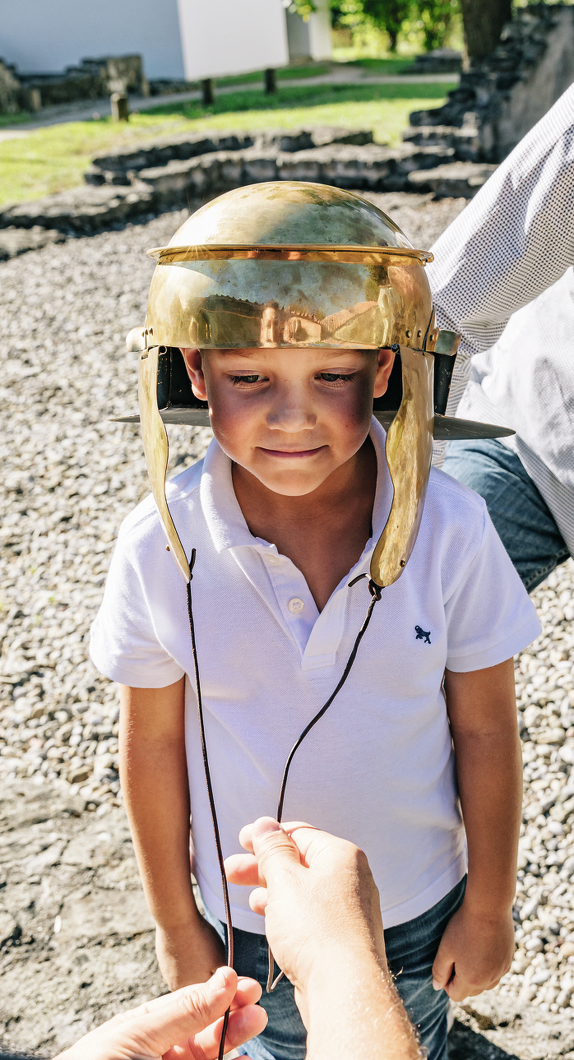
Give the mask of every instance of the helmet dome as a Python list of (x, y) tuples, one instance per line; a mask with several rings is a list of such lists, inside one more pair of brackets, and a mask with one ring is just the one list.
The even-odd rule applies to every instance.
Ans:
[(178, 229), (168, 246), (148, 251), (158, 262), (151, 284), (146, 324), (154, 345), (213, 348), (318, 346), (352, 348), (377, 348), (395, 343), (422, 348), (432, 317), (432, 298), (423, 265), (433, 257), (427, 252), (414, 249), (395, 223), (370, 202), (349, 191), (320, 184), (286, 181), (241, 187), (216, 198), (194, 214)]

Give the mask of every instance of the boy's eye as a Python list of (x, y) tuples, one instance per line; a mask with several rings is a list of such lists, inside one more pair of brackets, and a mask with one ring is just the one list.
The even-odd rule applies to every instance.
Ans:
[(353, 377), (349, 374), (332, 373), (324, 372), (319, 374), (319, 378), (328, 383), (349, 381)]
[(250, 375), (233, 375), (230, 377), (233, 384), (236, 385), (247, 384), (247, 385), (256, 383), (261, 381), (265, 378), (257, 374), (252, 374)]

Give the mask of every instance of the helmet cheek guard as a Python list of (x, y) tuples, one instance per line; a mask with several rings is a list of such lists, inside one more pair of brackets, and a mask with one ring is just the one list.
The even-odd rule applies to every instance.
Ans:
[(386, 457), (395, 493), (390, 513), (371, 560), (371, 579), (380, 589), (398, 580), (414, 548), (422, 515), (431, 463), (433, 437), (495, 437), (514, 432), (444, 416), (459, 338), (453, 332), (441, 332), (435, 327), (432, 299), (424, 267), (433, 255), (413, 249), (395, 223), (372, 204), (351, 192), (327, 186), (288, 181), (242, 187), (219, 197), (188, 218), (167, 247), (147, 252), (158, 261), (151, 285), (146, 326), (128, 335), (128, 348), (141, 350), (139, 369), (139, 405), (145, 454), (153, 494), (170, 549), (186, 583), (191, 571), (164, 494), (169, 449), (165, 422), (210, 425), (208, 406), (194, 397), (179, 347), (219, 348), (310, 347), (369, 349), (392, 347), (397, 354), (385, 396), (374, 401), (373, 413), (387, 428)]

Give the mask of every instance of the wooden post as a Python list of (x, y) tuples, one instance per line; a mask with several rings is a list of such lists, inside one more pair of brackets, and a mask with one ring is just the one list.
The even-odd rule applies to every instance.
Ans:
[(112, 118), (113, 122), (126, 121), (126, 123), (129, 119), (128, 98), (126, 93), (118, 92), (113, 92), (110, 97)]
[(31, 88), (28, 93), (28, 109), (33, 112), (41, 111), (42, 105), (41, 91), (37, 88)]
[(203, 105), (207, 107), (213, 105), (215, 100), (213, 86), (213, 78), (209, 78), (202, 80), (201, 84)]
[(273, 68), (268, 68), (264, 70), (265, 92), (267, 94), (272, 94), (277, 92), (277, 85), (276, 70)]

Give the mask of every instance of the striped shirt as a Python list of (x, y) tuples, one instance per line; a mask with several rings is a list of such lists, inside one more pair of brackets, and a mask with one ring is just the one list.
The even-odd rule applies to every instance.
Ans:
[(569, 549), (574, 554), (574, 160), (574, 86), (570, 87), (537, 125), (527, 134), (432, 248), (436, 260), (427, 269), (434, 296), (439, 326), (461, 332), (462, 342), (446, 414), (510, 426), (518, 433), (502, 442), (515, 451), (547, 503)]

